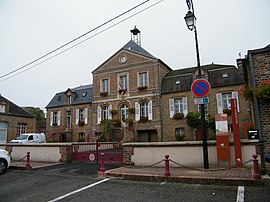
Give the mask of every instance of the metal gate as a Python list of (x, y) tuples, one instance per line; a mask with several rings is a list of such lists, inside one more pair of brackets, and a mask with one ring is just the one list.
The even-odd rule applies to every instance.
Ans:
[(82, 161), (99, 162), (100, 160), (100, 154), (104, 152), (105, 162), (118, 163), (123, 163), (122, 147), (120, 143), (116, 142), (101, 142), (95, 141), (97, 142), (79, 143), (73, 143), (73, 151), (72, 156), (74, 161)]

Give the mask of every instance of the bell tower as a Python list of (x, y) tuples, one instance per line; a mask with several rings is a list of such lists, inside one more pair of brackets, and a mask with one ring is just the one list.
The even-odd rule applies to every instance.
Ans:
[(133, 30), (130, 30), (131, 34), (131, 40), (132, 40), (138, 44), (140, 47), (141, 45), (141, 34), (139, 33), (141, 33), (139, 29), (136, 28), (136, 24)]

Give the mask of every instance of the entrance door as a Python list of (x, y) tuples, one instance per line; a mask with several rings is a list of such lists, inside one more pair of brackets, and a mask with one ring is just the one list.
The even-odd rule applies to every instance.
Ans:
[(0, 143), (6, 143), (7, 139), (7, 128), (8, 124), (5, 122), (0, 122)]

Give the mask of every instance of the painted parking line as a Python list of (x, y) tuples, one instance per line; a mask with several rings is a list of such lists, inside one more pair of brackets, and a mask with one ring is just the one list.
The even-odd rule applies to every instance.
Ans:
[(236, 202), (244, 202), (244, 186), (239, 186), (238, 189)]
[(79, 189), (66, 194), (61, 196), (47, 202), (55, 202), (63, 199), (67, 197), (82, 191), (89, 188), (93, 187), (104, 182), (108, 181), (109, 179), (110, 178), (105, 178), (107, 179), (104, 179), (95, 183), (88, 185)]

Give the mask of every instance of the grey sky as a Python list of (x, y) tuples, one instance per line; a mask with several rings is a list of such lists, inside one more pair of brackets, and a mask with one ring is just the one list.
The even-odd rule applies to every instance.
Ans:
[[(173, 69), (195, 66), (196, 62), (194, 33), (188, 30), (183, 18), (188, 11), (185, 0), (164, 0), (164, 1), (94, 37), (74, 48), (21, 74), (7, 80), (0, 82), (0, 94), (20, 106), (31, 106), (44, 108), (56, 93), (71, 88), (86, 84), (92, 83), (92, 71), (127, 43), (130, 39), (129, 30), (136, 26), (140, 29), (142, 38), (142, 47), (155, 56), (159, 58)], [(1, 27), (0, 36), (0, 76), (5, 74), (30, 62), (90, 30), (144, 1), (145, 0), (116, 0), (112, 1), (104, 0), (95, 1), (84, 0), (0, 0), (0, 23)], [(193, 0), (197, 20), (201, 65), (208, 64), (213, 62), (219, 64), (235, 64), (240, 52), (243, 58), (249, 49), (264, 48), (269, 44), (270, 28), (269, 24), (270, 14), (270, 0), (199, 0)], [(143, 6), (83, 38), (85, 39), (158, 1), (151, 0)]]

